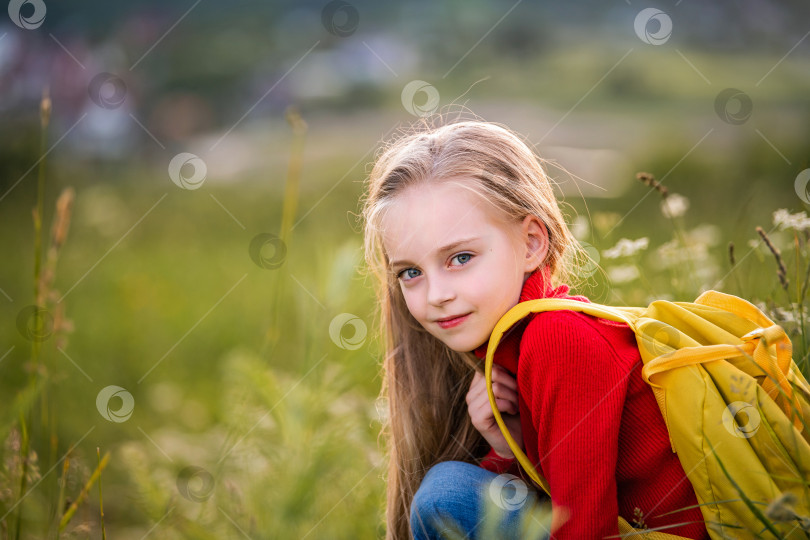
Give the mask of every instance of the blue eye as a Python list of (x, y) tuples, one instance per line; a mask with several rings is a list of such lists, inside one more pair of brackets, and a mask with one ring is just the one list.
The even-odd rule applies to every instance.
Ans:
[(467, 263), (471, 259), (473, 255), (469, 253), (462, 253), (453, 257), (453, 259), (457, 259), (461, 265), (463, 265)]
[[(397, 276), (398, 279), (400, 279), (404, 281), (408, 281), (411, 278), (417, 277), (419, 275), (408, 274), (411, 272), (419, 272), (419, 271), (413, 268), (407, 268), (409, 269), (402, 270)], [(409, 279), (403, 279), (403, 275), (408, 275)]]

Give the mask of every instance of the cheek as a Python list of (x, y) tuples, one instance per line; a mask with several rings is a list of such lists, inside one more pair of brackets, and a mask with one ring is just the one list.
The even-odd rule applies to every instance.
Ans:
[(400, 288), (407, 307), (411, 314), (418, 320), (422, 320), (422, 303), (420, 302), (419, 295), (415, 289), (411, 288), (407, 288), (400, 284)]
[(487, 304), (491, 304), (498, 295), (501, 287), (502, 276), (493, 273), (493, 269), (485, 265), (478, 265), (474, 268), (471, 268), (459, 277), (459, 290), (463, 292), (465, 300), (476, 304), (481, 308), (486, 308)]
[(501, 252), (498, 258), (493, 257), (493, 262), (497, 260), (499, 264), (481, 265), (475, 272), (470, 274), (471, 282), (467, 288), (470, 292), (471, 298), (477, 298), (484, 308), (502, 312), (505, 305), (511, 307), (519, 296), (523, 284), (522, 277), (514, 263), (511, 253)]

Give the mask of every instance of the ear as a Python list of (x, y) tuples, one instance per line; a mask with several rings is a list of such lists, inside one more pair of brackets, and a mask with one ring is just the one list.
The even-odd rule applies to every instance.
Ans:
[(537, 269), (544, 261), (547, 255), (549, 248), (549, 237), (547, 229), (545, 225), (537, 216), (531, 215), (527, 215), (524, 219), (521, 225), (521, 239), (526, 248), (524, 272), (531, 272)]

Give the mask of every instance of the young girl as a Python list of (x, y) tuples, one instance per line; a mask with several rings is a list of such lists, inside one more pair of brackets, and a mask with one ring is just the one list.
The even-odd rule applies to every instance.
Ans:
[[(521, 495), (519, 481), (500, 473), (510, 472), (526, 479), (493, 418), (482, 372), (489, 338), (497, 321), (519, 301), (556, 296), (589, 302), (586, 297), (567, 295), (577, 262), (588, 259), (568, 230), (541, 162), (518, 136), (497, 124), (467, 120), (403, 136), (388, 147), (377, 160), (370, 175), (363, 207), (366, 263), (377, 279), (381, 331), (385, 340), (383, 396), (388, 399), (389, 421), (386, 431), (389, 456), (386, 520), (388, 539), (436, 538), (453, 523), (472, 539), (480, 530), (485, 499), (509, 482), (512, 487), (499, 506), (504, 509), (500, 538), (517, 538), (517, 518), (543, 496), (538, 486)], [(709, 538), (692, 487), (671, 447), (665, 425), (651, 389), (641, 378), (642, 364), (633, 332), (627, 325), (568, 310), (529, 315), (510, 330), (496, 350), (492, 389), (510, 432), (549, 484), (555, 513), (568, 517), (553, 536), (559, 539), (582, 539), (618, 535), (618, 515), (639, 527), (667, 527), (666, 532), (691, 538)]]

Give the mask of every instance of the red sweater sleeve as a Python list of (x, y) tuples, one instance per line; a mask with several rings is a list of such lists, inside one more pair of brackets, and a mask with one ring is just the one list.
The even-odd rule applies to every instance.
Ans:
[(518, 476), (517, 463), (516, 457), (506, 458), (498, 455), (491, 447), (487, 455), (482, 460), (480, 464), (481, 467), (497, 474), (509, 473)]
[(538, 436), (537, 447), (541, 471), (548, 481), (553, 504), (568, 508), (568, 519), (552, 537), (558, 539), (594, 539), (618, 534), (618, 508), (616, 474), (619, 430), (629, 375), (620, 366), (617, 355), (608, 340), (586, 320), (571, 311), (556, 311), (537, 314), (527, 326), (521, 345), (518, 377)]

